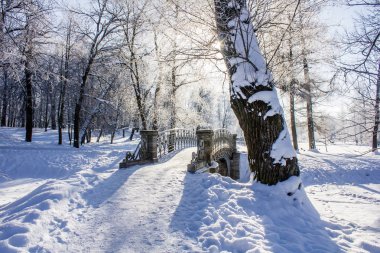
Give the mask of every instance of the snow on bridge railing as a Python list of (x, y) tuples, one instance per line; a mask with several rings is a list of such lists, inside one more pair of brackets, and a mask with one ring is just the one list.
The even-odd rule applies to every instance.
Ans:
[(134, 152), (135, 153), (127, 152), (125, 159), (119, 164), (119, 168), (126, 168), (138, 164), (142, 164), (152, 162), (157, 162), (159, 158), (160, 158), (176, 150), (179, 150), (190, 147), (195, 147), (197, 144), (197, 138), (195, 133), (195, 129), (188, 129), (176, 128), (159, 132), (155, 130), (140, 130), (141, 140)]
[(158, 133), (157, 144), (157, 153), (158, 159), (165, 155), (173, 151), (182, 149), (190, 147), (195, 147), (197, 144), (197, 140), (196, 136), (195, 129), (191, 129), (175, 128), (176, 129), (171, 129), (163, 131)]
[(219, 151), (224, 150), (230, 150), (231, 154), (236, 151), (236, 135), (231, 134), (227, 129), (221, 128), (223, 129), (218, 129), (214, 130), (213, 140), (212, 143), (213, 143), (212, 150), (212, 156), (215, 156)]
[[(121, 168), (126, 168), (138, 164), (157, 162), (159, 158), (161, 158), (170, 153), (177, 150), (181, 150), (185, 148), (197, 146), (197, 153), (194, 153), (188, 166), (188, 171), (193, 172), (216, 163), (212, 161), (217, 161), (223, 158), (232, 161), (235, 153), (236, 153), (236, 134), (232, 134), (226, 129), (219, 129), (215, 130), (207, 129), (190, 129), (176, 128), (159, 132), (155, 130), (140, 130), (141, 140), (134, 153), (128, 152), (127, 153), (126, 157), (119, 166)], [(239, 172), (233, 172), (234, 169), (229, 166), (228, 170), (224, 170), (226, 176), (236, 177)], [(238, 171), (238, 158), (236, 158), (236, 166)]]

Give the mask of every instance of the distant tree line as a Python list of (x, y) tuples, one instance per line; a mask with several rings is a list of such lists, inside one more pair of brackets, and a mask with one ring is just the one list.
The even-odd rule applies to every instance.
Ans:
[[(62, 144), (63, 134), (68, 134), (71, 144), (78, 147), (87, 141), (92, 130), (113, 136), (116, 130), (125, 127), (138, 127), (142, 129), (162, 129), (202, 125), (235, 128), (237, 121), (233, 115), (228, 97), (228, 69), (223, 65), (222, 42), (217, 34), (215, 7), (219, 1), (177, 0), (130, 1), (102, 0), (84, 2), (77, 6), (63, 5), (53, 0), (1, 0), (0, 25), (0, 106), (1, 126), (26, 127), (25, 141), (32, 141), (33, 128), (58, 129), (58, 143)], [(272, 72), (275, 84), (281, 93), (285, 95), (281, 99), (285, 106), (293, 146), (297, 151), (300, 133), (306, 133), (309, 149), (315, 149), (317, 140), (325, 142), (343, 140), (365, 143), (371, 140), (373, 150), (377, 148), (379, 117), (379, 1), (340, 1), (344, 5), (364, 9), (355, 22), (355, 29), (334, 40), (326, 32), (329, 28), (319, 20), (321, 12), (330, 5), (331, 1), (297, 0), (288, 1), (268, 0), (243, 1), (250, 13), (250, 19), (267, 67)], [(330, 114), (320, 106), (333, 95), (347, 99), (351, 101), (339, 117)], [(339, 55), (337, 49), (343, 50), (345, 56)]]

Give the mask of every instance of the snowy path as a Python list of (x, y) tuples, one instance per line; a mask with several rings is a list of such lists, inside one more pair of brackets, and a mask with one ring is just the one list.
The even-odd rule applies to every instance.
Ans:
[(67, 237), (76, 238), (67, 245), (67, 251), (71, 252), (90, 251), (95, 249), (106, 252), (180, 252), (184, 243), (182, 234), (172, 232), (169, 226), (174, 212), (180, 201), (184, 187), (183, 182), (186, 172), (186, 162), (191, 155), (192, 148), (181, 152), (165, 163), (117, 171), (111, 176), (89, 191), (83, 194), (84, 198), (88, 205), (86, 208), (78, 209), (74, 211), (73, 219), (78, 219), (78, 223), (69, 228), (75, 233)]

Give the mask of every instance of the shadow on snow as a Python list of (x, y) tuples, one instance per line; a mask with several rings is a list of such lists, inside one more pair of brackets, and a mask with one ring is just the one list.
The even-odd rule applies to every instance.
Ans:
[[(269, 188), (261, 191), (252, 191), (251, 185), (238, 183), (229, 178), (206, 174), (192, 174), (186, 173), (182, 197), (169, 226), (173, 232), (180, 232), (186, 237), (191, 238), (206, 252), (214, 250), (218, 251), (245, 252), (253, 249), (262, 250), (262, 247), (271, 252), (341, 252), (341, 250), (333, 240), (331, 230), (338, 229), (336, 225), (321, 220), (318, 213), (309, 201), (305, 192), (305, 207), (300, 206), (288, 200), (281, 199), (276, 196), (272, 195)], [(192, 245), (183, 245), (184, 250), (191, 251)]]

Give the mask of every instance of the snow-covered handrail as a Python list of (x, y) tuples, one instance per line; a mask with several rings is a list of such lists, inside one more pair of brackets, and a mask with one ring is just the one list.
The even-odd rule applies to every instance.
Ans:
[(215, 130), (207, 129), (190, 129), (176, 128), (159, 132), (155, 130), (140, 130), (141, 140), (134, 153), (128, 152), (126, 157), (120, 165), (120, 168), (125, 168), (137, 164), (141, 164), (149, 162), (157, 162), (158, 159), (174, 151), (197, 146), (197, 154), (194, 153), (191, 167), (188, 171), (194, 171), (201, 166), (209, 163), (213, 160), (216, 160), (227, 157), (231, 158), (236, 151), (236, 135), (232, 134), (226, 129), (219, 129)]
[(134, 153), (128, 152), (125, 159), (120, 163), (119, 168), (126, 168), (138, 164), (143, 164), (149, 162), (156, 162), (160, 158), (172, 152), (172, 151), (179, 150), (190, 147), (193, 147), (197, 145), (197, 138), (196, 134), (195, 129), (189, 129), (175, 128), (159, 132), (155, 130), (140, 130), (141, 140), (136, 149)]
[[(193, 173), (201, 169), (206, 167), (210, 169), (206, 171), (215, 172), (211, 165), (216, 163), (222, 159), (230, 161), (233, 159), (235, 153), (237, 152), (236, 147), (236, 139), (237, 135), (231, 133), (226, 129), (218, 129), (214, 130), (210, 129), (200, 129), (196, 131), (198, 147), (197, 150), (197, 154), (193, 156), (191, 162), (188, 166), (188, 171)], [(234, 178), (238, 178), (238, 177), (235, 171), (239, 169), (235, 165), (233, 169), (229, 161), (229, 169), (225, 170), (218, 171), (223, 175), (230, 176)], [(238, 165), (238, 163), (234, 163)]]
[(234, 142), (234, 138), (232, 134), (226, 129), (216, 129), (218, 130), (214, 130), (213, 141), (212, 151), (213, 155), (217, 154), (220, 151), (225, 149), (229, 149), (233, 150), (235, 146)]
[(173, 129), (166, 130), (158, 133), (157, 142), (157, 157), (160, 158), (165, 155), (173, 151), (196, 146), (197, 144), (197, 140), (195, 132), (195, 129), (175, 128)]

